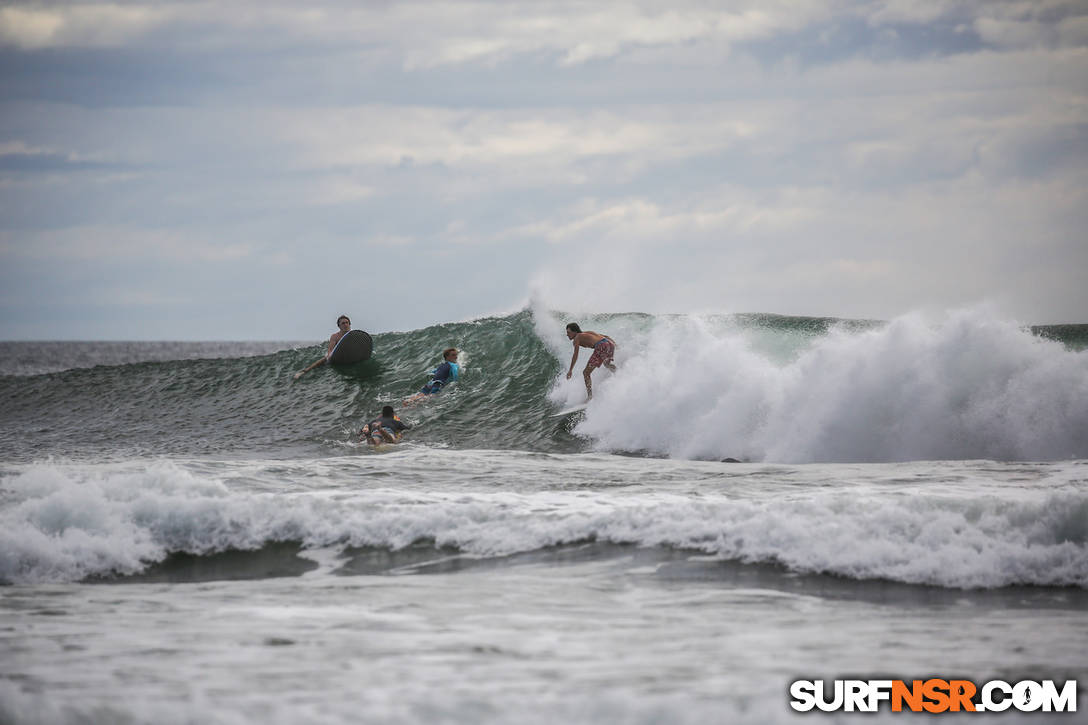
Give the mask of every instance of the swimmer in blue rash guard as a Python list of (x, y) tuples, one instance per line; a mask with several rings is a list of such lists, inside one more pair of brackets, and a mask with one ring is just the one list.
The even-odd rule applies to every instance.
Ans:
[(442, 392), (445, 386), (459, 378), (458, 352), (457, 348), (449, 348), (443, 351), (444, 362), (439, 365), (432, 373), (432, 379), (416, 394), (405, 400), (404, 405), (413, 404), (426, 397)]

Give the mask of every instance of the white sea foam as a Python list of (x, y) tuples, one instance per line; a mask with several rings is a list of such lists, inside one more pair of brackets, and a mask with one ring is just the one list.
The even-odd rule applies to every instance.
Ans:
[[(645, 451), (680, 458), (719, 459), (729, 457), (778, 462), (823, 462), (992, 459), (997, 460), (1056, 460), (1088, 457), (1088, 352), (1074, 352), (978, 309), (951, 313), (935, 321), (913, 314), (864, 332), (836, 330), (827, 335), (770, 349), (758, 331), (695, 316), (657, 317), (650, 326), (628, 318), (608, 321), (618, 342), (620, 370), (614, 377), (605, 371), (594, 372), (595, 397), (575, 432), (590, 437), (604, 450)], [(557, 380), (551, 398), (560, 405), (584, 395), (580, 374), (574, 381)], [(538, 321), (538, 331), (551, 345), (558, 332)]]
[(863, 487), (793, 486), (788, 492), (750, 487), (744, 496), (709, 485), (697, 496), (666, 490), (639, 489), (601, 490), (464, 491), (331, 488), (279, 493), (240, 490), (169, 463), (156, 463), (143, 472), (109, 467), (67, 467), (39, 463), (0, 481), (5, 503), (0, 512), (0, 579), (11, 582), (75, 581), (90, 575), (134, 572), (176, 550), (200, 554), (231, 549), (256, 549), (272, 541), (298, 541), (311, 548), (345, 545), (401, 548), (422, 539), (480, 556), (500, 556), (586, 540), (688, 549), (742, 562), (773, 562), (798, 572), (826, 572), (859, 579), (877, 578), (949, 587), (996, 587), (1015, 584), (1088, 586), (1088, 492), (1077, 480), (1045, 491), (1017, 489), (913, 489), (869, 484)]

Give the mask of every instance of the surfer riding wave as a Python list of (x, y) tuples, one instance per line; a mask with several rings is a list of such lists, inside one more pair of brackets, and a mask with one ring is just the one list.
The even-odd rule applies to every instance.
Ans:
[(574, 348), (570, 366), (566, 375), (568, 381), (572, 377), (575, 364), (578, 358), (580, 347), (591, 348), (593, 351), (583, 373), (587, 394), (587, 401), (592, 399), (592, 390), (591, 375), (594, 370), (602, 365), (612, 372), (617, 371), (613, 362), (616, 345), (612, 339), (606, 335), (591, 331), (582, 331), (578, 323), (571, 322), (566, 327), (566, 334), (573, 343)]

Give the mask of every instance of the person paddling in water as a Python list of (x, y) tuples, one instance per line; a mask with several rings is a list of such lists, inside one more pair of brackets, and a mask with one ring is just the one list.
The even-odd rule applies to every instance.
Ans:
[(575, 364), (578, 359), (580, 347), (591, 348), (593, 352), (583, 372), (587, 393), (587, 401), (592, 399), (592, 392), (591, 375), (594, 369), (602, 365), (608, 368), (611, 372), (615, 372), (616, 368), (613, 362), (615, 351), (615, 343), (610, 337), (591, 331), (582, 331), (578, 323), (569, 323), (566, 327), (566, 335), (573, 343), (574, 348), (571, 363), (566, 378), (571, 379)]
[(432, 373), (432, 378), (419, 392), (405, 400), (404, 404), (411, 405), (429, 396), (442, 392), (445, 386), (458, 379), (460, 367), (458, 361), (459, 351), (455, 348), (447, 348), (443, 353), (443, 362)]
[(350, 318), (345, 315), (341, 315), (337, 320), (338, 331), (330, 336), (326, 356), (317, 360), (301, 371), (293, 375), (296, 380), (306, 373), (315, 368), (325, 364), (339, 340), (351, 330), (351, 323)]
[(403, 431), (412, 428), (409, 424), (404, 423), (395, 413), (393, 407), (387, 405), (382, 408), (381, 416), (363, 426), (360, 432), (360, 439), (366, 439), (369, 444), (378, 445), (382, 443), (394, 443), (399, 442)]

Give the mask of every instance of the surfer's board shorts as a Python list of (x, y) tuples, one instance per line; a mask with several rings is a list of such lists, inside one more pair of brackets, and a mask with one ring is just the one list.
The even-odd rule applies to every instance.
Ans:
[(595, 368), (612, 362), (615, 351), (615, 346), (612, 340), (607, 338), (603, 338), (594, 346), (592, 354), (588, 362), (587, 367)]
[(391, 428), (384, 426), (379, 427), (375, 426), (366, 436), (369, 442), (376, 445), (387, 442), (390, 436), (395, 442), (400, 440), (400, 436)]

